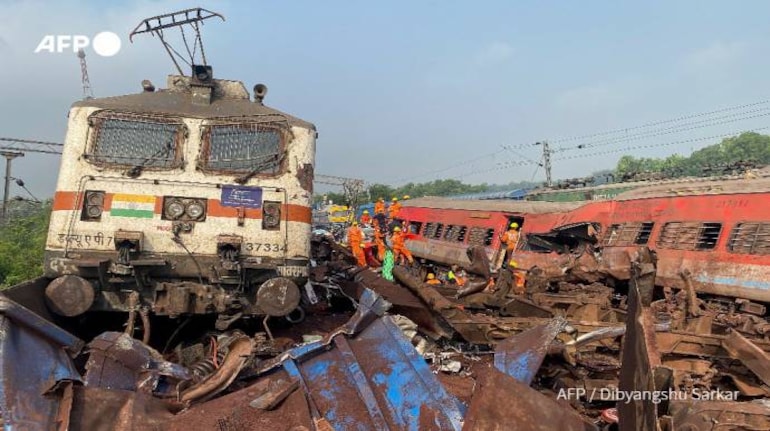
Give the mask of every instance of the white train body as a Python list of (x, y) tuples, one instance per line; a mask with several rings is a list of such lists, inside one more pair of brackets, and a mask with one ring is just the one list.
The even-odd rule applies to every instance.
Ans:
[(160, 315), (201, 314), (217, 313), (226, 320), (236, 315), (287, 315), (298, 305), (300, 289), (307, 277), (310, 251), (311, 209), (316, 130), (311, 124), (262, 105), (262, 93), (254, 102), (241, 82), (209, 79), (206, 83), (186, 76), (169, 76), (168, 89), (159, 91), (148, 88), (140, 94), (80, 101), (71, 108), (46, 247), (46, 275), (53, 279), (46, 292), (48, 304), (61, 315), (73, 316), (89, 310), (128, 310), (137, 300)]

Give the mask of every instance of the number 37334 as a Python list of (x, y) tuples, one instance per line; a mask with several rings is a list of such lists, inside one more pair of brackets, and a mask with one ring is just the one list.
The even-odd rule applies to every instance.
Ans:
[(242, 244), (245, 251), (264, 252), (281, 252), (286, 251), (286, 244), (270, 243), (247, 242)]

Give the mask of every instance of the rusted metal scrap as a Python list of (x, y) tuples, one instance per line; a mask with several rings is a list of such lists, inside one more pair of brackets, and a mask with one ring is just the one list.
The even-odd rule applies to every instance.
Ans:
[(758, 346), (736, 331), (733, 331), (723, 339), (723, 346), (730, 356), (741, 361), (760, 379), (767, 385), (770, 385), (770, 355)]
[[(632, 265), (632, 281), (629, 287), (629, 306), (625, 337), (622, 355), (622, 363), (627, 365), (621, 368), (619, 390), (628, 393), (639, 391), (647, 391), (651, 393), (664, 387), (671, 377), (670, 370), (661, 367), (661, 359), (656, 347), (656, 343), (653, 319), (649, 307), (652, 297), (655, 275), (655, 259), (648, 249), (641, 249)], [(618, 404), (619, 423), (621, 431), (641, 430), (658, 431), (658, 405), (650, 399), (640, 399)]]
[(526, 384), (494, 368), (490, 368), (481, 380), (473, 394), (465, 421), (464, 431), (478, 430), (491, 431), (515, 429), (525, 431), (549, 431), (553, 430), (576, 431), (598, 430), (598, 428), (585, 420), (574, 410), (531, 388)]
[[(256, 427), (289, 429), (293, 426), (315, 429), (347, 430), (352, 429), (424, 429), (428, 430), (461, 429), (466, 408), (445, 390), (390, 317), (383, 315), (389, 304), (368, 290), (363, 296), (358, 310), (348, 323), (318, 341), (302, 345), (260, 365), (255, 372), (259, 377), (253, 384), (221, 399), (195, 406), (174, 418), (169, 429), (209, 429), (223, 423), (236, 429), (247, 426)], [(281, 422), (261, 421), (264, 417), (278, 418)]]
[[(49, 429), (57, 420), (66, 419), (72, 400), (72, 385), (82, 380), (71, 359), (82, 349), (83, 342), (25, 307), (0, 294), (0, 416), (5, 430), (23, 429), (28, 430)], [(31, 290), (45, 285), (36, 280), (24, 284)]]

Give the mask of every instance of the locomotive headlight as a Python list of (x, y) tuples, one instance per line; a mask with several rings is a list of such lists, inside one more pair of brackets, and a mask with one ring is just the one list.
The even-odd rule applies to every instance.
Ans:
[(262, 225), (263, 229), (268, 230), (276, 230), (280, 228), (281, 214), (281, 202), (271, 201), (264, 201), (263, 204), (263, 218)]
[(204, 213), (205, 209), (201, 203), (197, 202), (192, 202), (187, 206), (186, 210), (186, 214), (192, 219), (196, 220), (200, 218)]
[(102, 215), (105, 197), (105, 191), (97, 191), (89, 190), (85, 192), (85, 197), (81, 214), (81, 220), (88, 221), (99, 221)]
[(181, 202), (177, 201), (170, 201), (166, 206), (165, 212), (167, 217), (171, 219), (177, 219), (182, 216), (185, 212), (185, 207)]

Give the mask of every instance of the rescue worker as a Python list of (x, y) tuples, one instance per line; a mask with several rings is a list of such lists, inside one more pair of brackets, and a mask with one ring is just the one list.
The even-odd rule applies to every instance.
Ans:
[(427, 278), (425, 283), (431, 285), (439, 285), (442, 283), (436, 278), (435, 274), (431, 273), (430, 272), (427, 276)]
[(447, 275), (447, 281), (451, 284), (455, 284), (459, 286), (464, 286), (466, 282), (464, 271), (460, 271), (458, 265), (453, 265)]
[(374, 237), (374, 241), (377, 248), (377, 258), (381, 263), (384, 259), (386, 246), (385, 247), (384, 235), (380, 227), (378, 219), (373, 219)]
[(372, 223), (372, 219), (370, 215), (368, 210), (364, 210), (360, 219), (360, 223), (363, 225), (368, 225)]
[(513, 277), (513, 282), (514, 294), (521, 295), (525, 293), (525, 270), (518, 269), (518, 265), (516, 261), (510, 260), (509, 263), (509, 268), (511, 269)]
[(348, 244), (352, 253), (356, 259), (359, 265), (366, 266), (365, 256), (361, 247), (363, 240), (363, 232), (358, 226), (358, 222), (353, 222), (348, 230), (347, 236), (348, 240)]
[(510, 224), (509, 229), (505, 233), (500, 236), (501, 242), (506, 245), (503, 262), (510, 259), (516, 248), (519, 241), (520, 234), (518, 229), (519, 227), (518, 223), (514, 222)]
[(413, 256), (412, 255), (405, 245), (405, 235), (400, 227), (396, 226), (392, 237), (393, 248), (394, 257), (396, 262), (402, 263), (404, 258), (411, 264), (414, 262)]
[(374, 205), (374, 209), (375, 215), (380, 215), (380, 214), (384, 215), (386, 211), (386, 207), (385, 205), (384, 198), (380, 197), (376, 203)]
[(363, 267), (367, 266), (366, 251), (365, 252), (366, 246), (365, 242), (361, 242), (358, 249), (358, 253), (355, 253), (356, 260), (358, 265)]
[(392, 197), (392, 202), (388, 209), (389, 214), (389, 218), (392, 220), (398, 217), (398, 215), (401, 209), (401, 205), (398, 201), (398, 197)]

